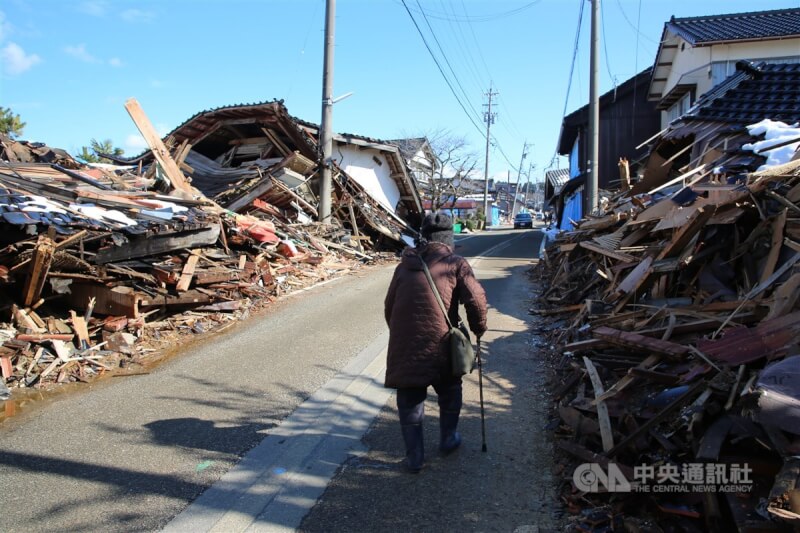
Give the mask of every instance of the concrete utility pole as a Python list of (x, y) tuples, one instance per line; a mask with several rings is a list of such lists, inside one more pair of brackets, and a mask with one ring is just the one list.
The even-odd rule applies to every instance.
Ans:
[(590, 101), (589, 124), (589, 174), (586, 186), (586, 215), (592, 212), (598, 207), (598, 180), (599, 146), (599, 99), (598, 95), (599, 77), (599, 22), (600, 0), (590, 0), (592, 4), (590, 62)]
[(322, 152), (322, 169), (319, 206), (318, 210), (320, 222), (327, 224), (330, 223), (331, 209), (332, 180), (332, 164), (331, 160), (333, 151), (332, 142), (333, 88), (334, 39), (335, 19), (335, 0), (326, 0), (325, 38), (324, 53), (323, 77), (322, 112), (319, 140)]
[(520, 162), (516, 184), (514, 192), (514, 199), (512, 205), (511, 216), (513, 217), (515, 214), (516, 205), (517, 201), (517, 196), (519, 192), (519, 185), (522, 169), (523, 162), (527, 155), (527, 141), (525, 141)]
[(487, 124), (486, 139), (484, 192), (484, 214), (486, 218), (486, 227), (491, 223), (491, 213), (489, 205), (489, 157), (490, 135), (490, 129), (491, 125), (494, 121), (496, 114), (492, 112), (492, 100), (498, 93), (492, 91), (491, 82), (490, 87), (486, 96), (488, 96), (488, 110), (484, 114), (484, 120)]

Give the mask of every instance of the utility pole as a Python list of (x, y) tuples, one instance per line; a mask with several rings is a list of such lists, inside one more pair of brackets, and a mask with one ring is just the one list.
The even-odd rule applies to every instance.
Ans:
[(323, 78), (322, 111), (319, 140), (321, 146), (322, 170), (320, 189), (319, 218), (322, 223), (329, 224), (331, 212), (332, 176), (332, 156), (333, 148), (332, 143), (333, 89), (335, 10), (335, 0), (326, 0), (325, 38), (324, 51)]
[(586, 186), (586, 214), (593, 212), (598, 206), (599, 134), (599, 99), (598, 95), (599, 75), (599, 22), (600, 0), (590, 0), (592, 5), (591, 27), (590, 76), (590, 102), (589, 125), (589, 174)]
[(530, 189), (530, 178), (531, 172), (534, 167), (533, 163), (532, 162), (529, 164), (529, 168), (527, 174), (526, 187), (524, 199), (525, 205), (527, 206), (528, 201), (528, 197)]
[(484, 120), (487, 124), (486, 137), (485, 165), (484, 184), (484, 214), (486, 218), (486, 227), (491, 223), (491, 214), (489, 206), (489, 156), (490, 134), (490, 128), (494, 121), (496, 114), (492, 112), (492, 100), (498, 93), (492, 91), (492, 87), (490, 82), (490, 87), (486, 96), (488, 96), (488, 109), (484, 114)]
[(522, 169), (523, 162), (527, 155), (527, 141), (525, 141), (524, 144), (521, 157), (516, 184), (514, 192), (514, 198), (512, 206), (511, 214), (512, 218), (515, 214), (517, 198), (519, 191), (519, 185)]

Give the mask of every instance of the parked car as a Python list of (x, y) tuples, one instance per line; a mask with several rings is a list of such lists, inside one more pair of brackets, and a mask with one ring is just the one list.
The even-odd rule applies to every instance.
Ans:
[(533, 224), (533, 219), (530, 213), (525, 212), (523, 213), (519, 213), (515, 216), (514, 221), (514, 229), (525, 228), (532, 228)]
[(535, 215), (536, 220), (543, 220), (544, 218), (544, 216), (542, 212), (536, 212)]

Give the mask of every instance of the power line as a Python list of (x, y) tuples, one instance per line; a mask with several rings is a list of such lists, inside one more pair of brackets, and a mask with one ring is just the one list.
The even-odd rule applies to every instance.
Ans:
[(456, 83), (461, 90), (462, 94), (468, 102), (469, 101), (469, 97), (463, 87), (439, 41), (433, 28), (428, 20), (426, 13), (422, 8), (418, 0), (416, 0), (417, 5), (435, 41), (441, 54), (451, 73)]
[[(640, 31), (640, 26), (637, 20), (637, 24), (635, 25), (631, 22), (622, 6), (620, 0), (617, 1), (618, 6), (622, 15), (625, 20), (634, 30), (637, 35), (637, 41), (638, 37), (642, 37), (654, 44), (659, 46), (659, 42), (652, 39), (647, 36)], [(641, 15), (641, 0), (639, 3), (639, 19)]]
[(612, 82), (616, 97), (617, 82), (617, 78), (613, 74), (611, 70), (608, 51), (607, 46), (607, 36), (605, 28), (605, 14), (604, 7), (605, 3), (601, 2), (600, 6), (601, 10), (601, 16), (604, 52), (605, 60), (607, 71)]
[[(535, 0), (517, 8), (508, 11), (492, 14), (476, 16), (470, 16), (465, 14), (465, 18), (450, 18), (448, 13), (437, 13), (429, 10), (428, 13), (431, 18), (443, 20), (450, 20), (454, 22), (486, 22), (500, 19), (516, 15), (528, 9), (542, 1), (540, 0)], [(401, 0), (402, 1), (405, 6), (405, 2)]]
[[(562, 115), (562, 122), (565, 117), (569, 100), (569, 96), (571, 89), (573, 74), (575, 70), (575, 64), (578, 53), (580, 33), (582, 25), (582, 20), (584, 4), (584, 0), (579, 0), (580, 5), (577, 28), (574, 43), (573, 53), (565, 100)], [(558, 151), (558, 147), (557, 145), (554, 151), (553, 160), (557, 159)]]
[(445, 74), (439, 62), (433, 53), (426, 39), (409, 8), (406, 4), (405, 0), (401, 0), (401, 1), (413, 23), (423, 41), (425, 46), (437, 67), (440, 73), (447, 84), (456, 100), (470, 121), (479, 133), (485, 138), (485, 135), (480, 127), (475, 121), (461, 101), (449, 80)]

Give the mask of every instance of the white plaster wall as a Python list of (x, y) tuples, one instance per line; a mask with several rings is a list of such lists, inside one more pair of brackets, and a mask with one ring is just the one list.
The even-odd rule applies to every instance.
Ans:
[(697, 83), (697, 98), (712, 88), (712, 82), (710, 70), (711, 63), (720, 61), (757, 60), (767, 60), (771, 58), (782, 58), (794, 56), (800, 56), (800, 39), (792, 39), (726, 44), (721, 44), (710, 46), (693, 48), (682, 39), (678, 37), (678, 48), (663, 94), (668, 94), (678, 83)]
[[(352, 178), (365, 189), (368, 194), (392, 213), (396, 212), (395, 208), (400, 200), (401, 194), (395, 182), (390, 176), (390, 171), (388, 162), (383, 154), (376, 150), (368, 149), (358, 149), (352, 146), (339, 144), (334, 151), (335, 156), (341, 154), (340, 167)], [(373, 156), (377, 157), (383, 164), (379, 165), (373, 160)]]

